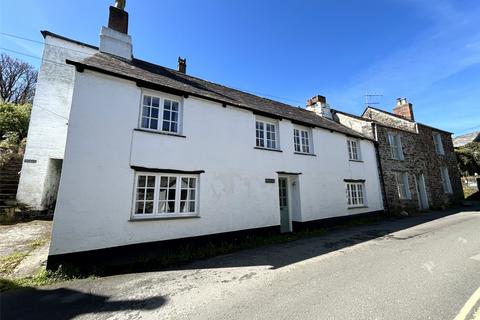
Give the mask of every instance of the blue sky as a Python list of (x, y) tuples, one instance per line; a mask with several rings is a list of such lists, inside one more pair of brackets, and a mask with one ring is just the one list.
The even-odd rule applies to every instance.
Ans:
[[(133, 39), (134, 56), (175, 69), (178, 55), (186, 57), (188, 65), (187, 72), (192, 75), (295, 105), (304, 105), (306, 100), (316, 94), (324, 95), (333, 107), (356, 114), (363, 112), (365, 91), (382, 94), (379, 107), (391, 111), (397, 97), (406, 97), (413, 103), (416, 120), (459, 134), (480, 129), (480, 0), (405, 0), (363, 1), (349, 0), (295, 1), (291, 0), (273, 1), (244, 0), (240, 1), (186, 0), (139, 1), (128, 0), (126, 9), (130, 15), (130, 33)], [(100, 28), (108, 20), (108, 6), (115, 1), (97, 0), (75, 1), (56, 0), (42, 1), (26, 0), (20, 1), (0, 0), (0, 32), (12, 34), (42, 42), (39, 31), (44, 29), (98, 46)], [(42, 51), (41, 44), (0, 35), (0, 47), (40, 58)], [(6, 52), (39, 66), (39, 59)]]

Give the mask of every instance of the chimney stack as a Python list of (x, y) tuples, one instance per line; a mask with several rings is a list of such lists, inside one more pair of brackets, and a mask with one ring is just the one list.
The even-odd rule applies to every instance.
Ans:
[(404, 118), (414, 121), (414, 117), (412, 104), (408, 102), (406, 98), (398, 98), (397, 101), (396, 105), (393, 110), (393, 113)]
[(128, 13), (124, 11), (125, 5), (125, 0), (123, 1), (116, 1), (114, 6), (110, 6), (109, 11), (109, 16), (108, 27), (102, 27), (100, 35), (100, 52), (110, 54), (130, 61), (132, 58), (132, 42), (131, 38), (128, 34)]
[(332, 119), (332, 116), (330, 106), (326, 103), (326, 99), (325, 97), (320, 95), (316, 95), (307, 101), (307, 110), (315, 112), (316, 114), (325, 118)]
[(184, 58), (178, 57), (178, 71), (182, 73), (186, 74), (186, 70), (187, 66), (186, 62), (186, 58)]

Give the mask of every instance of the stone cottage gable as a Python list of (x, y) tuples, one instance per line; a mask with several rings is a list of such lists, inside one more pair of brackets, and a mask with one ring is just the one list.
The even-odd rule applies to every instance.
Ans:
[(381, 110), (371, 107), (367, 107), (362, 116), (362, 117), (366, 119), (373, 120), (386, 126), (403, 130), (408, 131), (413, 133), (417, 133), (416, 122), (411, 120), (405, 119), (397, 115)]

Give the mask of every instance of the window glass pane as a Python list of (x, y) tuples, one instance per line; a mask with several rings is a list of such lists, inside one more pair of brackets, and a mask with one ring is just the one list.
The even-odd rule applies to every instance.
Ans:
[(189, 187), (191, 188), (195, 188), (196, 186), (196, 178), (190, 178), (189, 181)]
[(181, 181), (182, 181), (181, 183), (181, 187), (183, 188), (187, 188), (188, 186), (188, 178), (182, 178)]
[(142, 120), (141, 127), (144, 128), (149, 128), (149, 118), (143, 117), (142, 116)]
[(163, 115), (163, 119), (164, 121), (169, 120), (170, 120), (170, 113), (171, 115), (170, 111), (166, 110), (164, 110)]
[(155, 97), (152, 97), (152, 105), (153, 107), (157, 107), (158, 109), (159, 105), (159, 98)]
[(137, 189), (137, 200), (144, 200), (145, 197), (145, 193), (144, 189)]
[(138, 176), (138, 187), (144, 187), (146, 182), (146, 176), (140, 175), (142, 176)]
[(195, 203), (194, 201), (190, 201), (189, 204), (189, 212), (195, 212)]
[(187, 200), (188, 190), (184, 189), (182, 189), (181, 192), (181, 200)]
[(154, 187), (155, 185), (155, 176), (148, 176), (147, 185), (149, 187)]
[(159, 200), (161, 201), (166, 200), (167, 193), (167, 189), (160, 189), (159, 196)]
[(159, 110), (158, 108), (152, 108), (151, 111), (151, 117), (154, 118), (158, 118)]
[(190, 192), (189, 199), (191, 200), (195, 200), (195, 192), (197, 191), (193, 190), (190, 190)]
[(172, 112), (171, 115), (171, 121), (176, 122), (178, 121), (178, 113), (176, 112)]
[(176, 123), (171, 123), (171, 130), (169, 131), (174, 132), (178, 132), (178, 127)]
[(186, 201), (181, 201), (180, 204), (180, 212), (185, 213), (183, 212), (187, 212)]
[(172, 110), (177, 111), (178, 111), (178, 102), (172, 102)]
[(146, 196), (146, 200), (153, 200), (154, 198), (154, 189), (147, 189)]
[(170, 129), (169, 122), (167, 121), (163, 121), (162, 130), (165, 131), (170, 131)]
[(151, 120), (150, 129), (158, 129), (158, 120), (154, 119)]
[(153, 213), (153, 202), (146, 202), (145, 205), (145, 213), (148, 214)]
[(167, 211), (170, 212), (175, 212), (175, 201), (169, 201), (167, 204)]
[(144, 96), (144, 103), (142, 104), (147, 105), (151, 105), (151, 97), (149, 96)]
[(170, 110), (171, 108), (171, 101), (167, 99), (165, 99), (164, 102), (164, 109), (166, 110)]
[(150, 108), (146, 106), (144, 106), (143, 109), (142, 115), (145, 116), (147, 116), (147, 118), (150, 114)]
[(136, 202), (136, 204), (135, 213), (139, 214), (143, 214), (144, 208), (144, 203), (142, 202)]

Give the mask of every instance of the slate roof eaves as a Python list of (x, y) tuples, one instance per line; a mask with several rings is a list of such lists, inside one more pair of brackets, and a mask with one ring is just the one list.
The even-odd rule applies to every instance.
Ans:
[(164, 87), (167, 89), (177, 90), (186, 94), (215, 101), (221, 103), (249, 110), (291, 120), (295, 122), (328, 130), (373, 141), (373, 140), (355, 131), (332, 120), (323, 118), (308, 110), (296, 107), (266, 98), (261, 97), (235, 89), (181, 73), (175, 70), (137, 59), (130, 61), (125, 60), (103, 53), (98, 53), (93, 56), (80, 61), (74, 61), (68, 60), (67, 63), (74, 65), (80, 68), (92, 69), (94, 71), (102, 72), (136, 81), (143, 81), (150, 84)]

